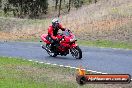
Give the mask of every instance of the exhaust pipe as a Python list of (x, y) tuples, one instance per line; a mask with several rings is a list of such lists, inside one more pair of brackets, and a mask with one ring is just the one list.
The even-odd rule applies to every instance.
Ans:
[(51, 52), (48, 48), (43, 45), (42, 44), (42, 48), (46, 50), (47, 52)]

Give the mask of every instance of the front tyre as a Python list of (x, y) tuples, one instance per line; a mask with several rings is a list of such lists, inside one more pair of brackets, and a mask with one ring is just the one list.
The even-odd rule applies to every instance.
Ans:
[(77, 47), (71, 49), (71, 53), (73, 57), (77, 59), (81, 59), (82, 57), (82, 52), (79, 46), (75, 46)]

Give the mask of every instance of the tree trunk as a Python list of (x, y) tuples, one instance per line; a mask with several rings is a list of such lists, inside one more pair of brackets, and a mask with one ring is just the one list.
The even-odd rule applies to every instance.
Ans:
[(20, 0), (20, 19), (22, 17), (23, 13), (23, 0)]
[(1, 2), (2, 4), (1, 0), (0, 1), (0, 10), (2, 6)]
[(61, 4), (62, 0), (60, 0), (59, 6), (59, 10), (58, 17), (60, 16), (61, 6)]
[(67, 2), (64, 0), (64, 4)]
[(69, 0), (68, 12), (70, 12), (71, 6), (71, 0)]
[(55, 10), (57, 10), (58, 0), (56, 0), (55, 5)]
[(97, 0), (95, 0), (95, 3), (97, 3)]

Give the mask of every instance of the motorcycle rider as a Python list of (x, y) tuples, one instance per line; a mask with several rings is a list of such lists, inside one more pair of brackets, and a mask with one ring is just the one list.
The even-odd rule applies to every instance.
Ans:
[(62, 29), (60, 30), (65, 31), (65, 27), (64, 29), (63, 27), (60, 23), (58, 18), (54, 18), (52, 21), (52, 25), (49, 26), (48, 31), (48, 39), (51, 43), (51, 52), (54, 48), (54, 46), (57, 48), (59, 44), (59, 39), (56, 37), (58, 34), (59, 29)]

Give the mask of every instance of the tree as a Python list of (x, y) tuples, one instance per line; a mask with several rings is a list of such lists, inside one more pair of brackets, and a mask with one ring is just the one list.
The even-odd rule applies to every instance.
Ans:
[(61, 8), (62, 0), (60, 0), (59, 7), (59, 9), (58, 18), (60, 15)]
[(83, 3), (83, 0), (74, 0), (74, 7), (77, 8), (81, 7)]
[(90, 3), (92, 3), (92, 0), (87, 1)]
[(71, 0), (69, 0), (68, 11), (69, 12), (70, 12), (71, 6)]
[(64, 0), (64, 4), (67, 2)]
[(30, 18), (35, 18), (39, 16), (40, 14), (45, 13), (46, 15), (48, 7), (48, 3), (47, 0), (8, 0), (9, 4), (13, 6), (12, 10), (13, 9), (14, 16), (23, 17), (21, 18), (28, 16)]
[(55, 10), (57, 10), (57, 8), (59, 0), (55, 0)]
[(0, 9), (2, 4), (1, 0), (0, 1)]
[(97, 0), (95, 0), (95, 3), (97, 3)]

